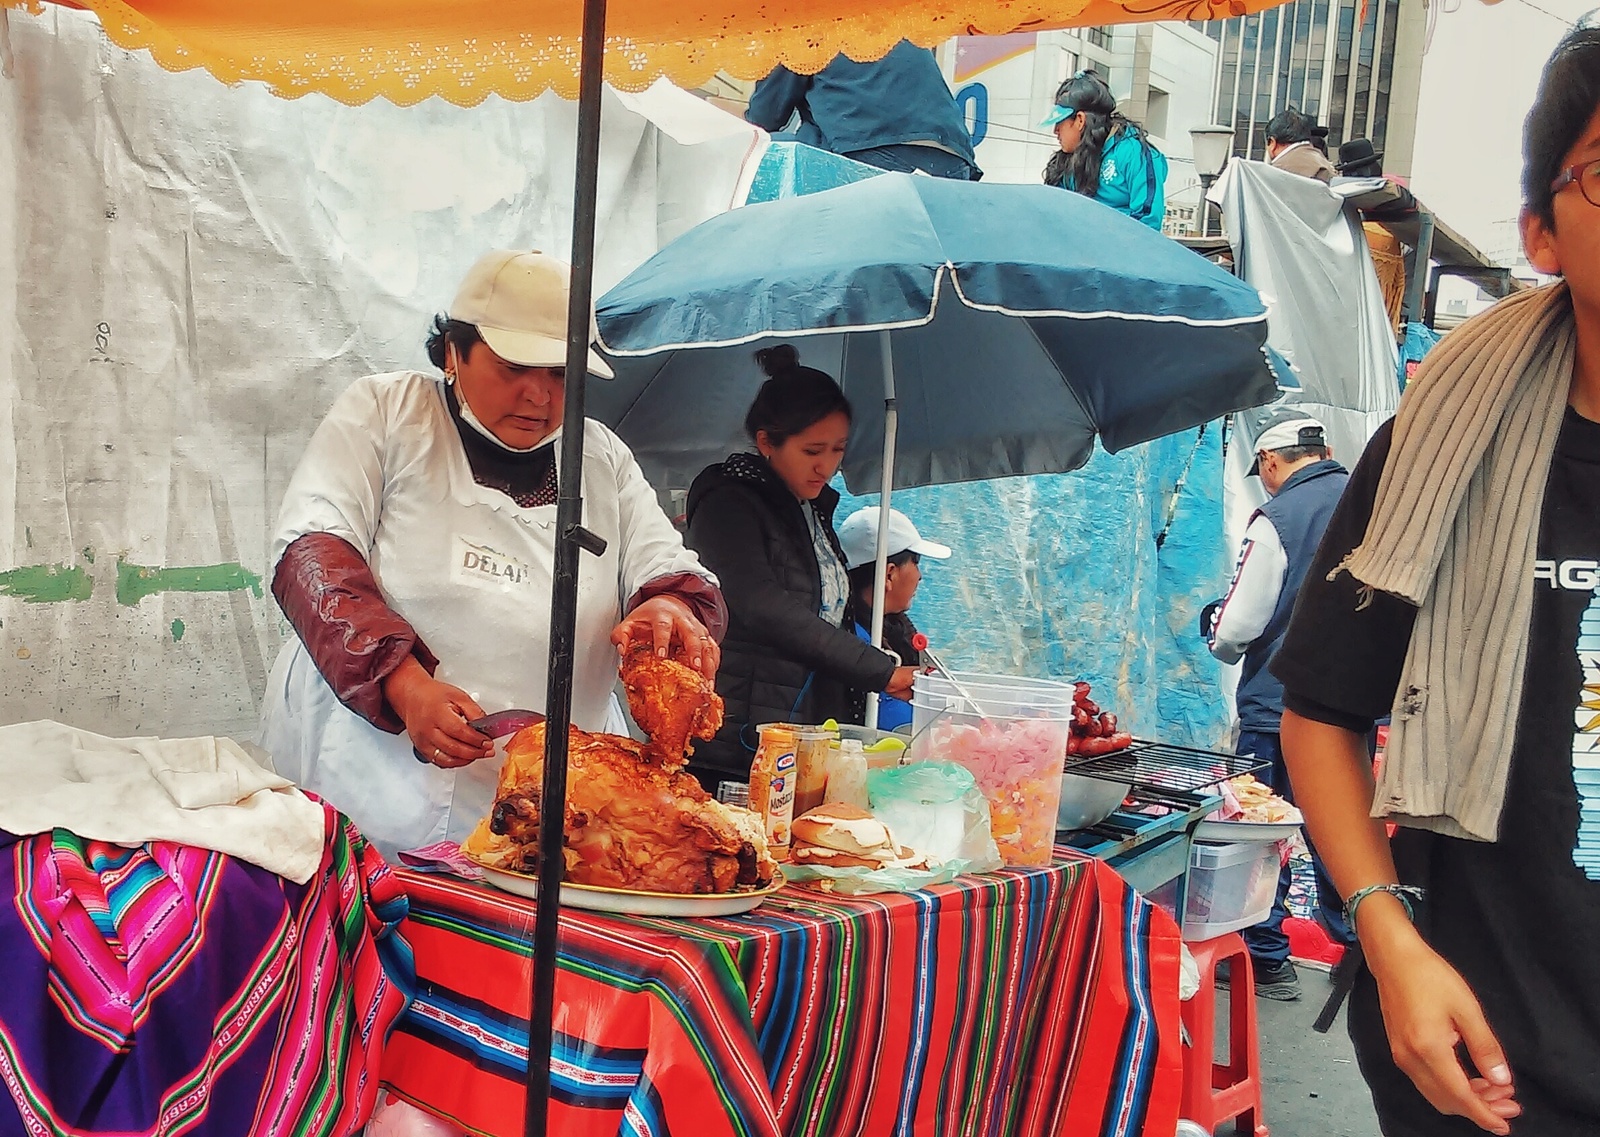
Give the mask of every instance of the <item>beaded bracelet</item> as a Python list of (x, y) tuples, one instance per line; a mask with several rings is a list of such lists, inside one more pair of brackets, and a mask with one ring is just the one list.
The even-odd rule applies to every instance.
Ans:
[(1376, 893), (1386, 893), (1395, 897), (1401, 902), (1409, 919), (1415, 922), (1415, 906), (1421, 903), (1425, 897), (1425, 891), (1419, 887), (1390, 883), (1382, 883), (1364, 887), (1358, 890), (1347, 899), (1344, 905), (1344, 913), (1347, 925), (1353, 934), (1356, 930), (1356, 917), (1359, 906), (1366, 898)]

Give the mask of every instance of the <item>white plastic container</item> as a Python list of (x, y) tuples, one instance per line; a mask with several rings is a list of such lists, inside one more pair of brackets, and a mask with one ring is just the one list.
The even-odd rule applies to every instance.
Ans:
[(1281, 841), (1216, 844), (1197, 842), (1192, 846), (1182, 938), (1195, 943), (1256, 925), (1268, 916), (1275, 897), (1281, 864)]
[(992, 834), (1006, 865), (1041, 866), (1051, 862), (1074, 690), (1071, 684), (1050, 680), (958, 673), (956, 678), (965, 694), (940, 674), (918, 674), (912, 698), (914, 742), (908, 759), (954, 761), (969, 769), (990, 804)]

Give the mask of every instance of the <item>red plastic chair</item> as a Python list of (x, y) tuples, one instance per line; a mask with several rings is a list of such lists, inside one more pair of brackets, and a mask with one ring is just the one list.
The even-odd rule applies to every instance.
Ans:
[[(1200, 972), (1200, 991), (1182, 1005), (1182, 1021), (1188, 1037), (1184, 1049), (1181, 1115), (1213, 1134), (1226, 1121), (1236, 1119), (1236, 1131), (1256, 1137), (1270, 1137), (1263, 1119), (1261, 1082), (1253, 974), (1249, 953), (1239, 934), (1230, 934), (1187, 945)], [(1217, 965), (1230, 960), (1228, 1055), (1226, 1063), (1215, 1062)]]

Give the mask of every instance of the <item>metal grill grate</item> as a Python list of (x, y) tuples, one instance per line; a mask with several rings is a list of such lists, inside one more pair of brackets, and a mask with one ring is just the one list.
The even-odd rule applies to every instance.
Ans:
[(1254, 773), (1271, 765), (1253, 756), (1214, 752), (1136, 739), (1130, 747), (1116, 753), (1068, 761), (1065, 773), (1108, 781), (1130, 783), (1136, 788), (1178, 793), (1190, 793), (1243, 774)]

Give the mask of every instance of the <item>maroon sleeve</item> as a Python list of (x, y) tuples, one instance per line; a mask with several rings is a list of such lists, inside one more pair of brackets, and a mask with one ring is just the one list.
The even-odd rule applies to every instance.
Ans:
[(686, 604), (716, 642), (721, 643), (727, 629), (728, 612), (721, 590), (703, 576), (686, 572), (660, 576), (646, 582), (626, 605), (626, 612), (630, 613), (644, 602), (659, 596), (670, 596)]
[(414, 629), (388, 606), (366, 561), (351, 544), (332, 534), (310, 533), (289, 544), (275, 570), (272, 592), (320, 672), (342, 703), (377, 727), (391, 734), (403, 733), (405, 725), (383, 695), (382, 683), (408, 656), (414, 655), (431, 674), (437, 667), (438, 661), (418, 637)]

